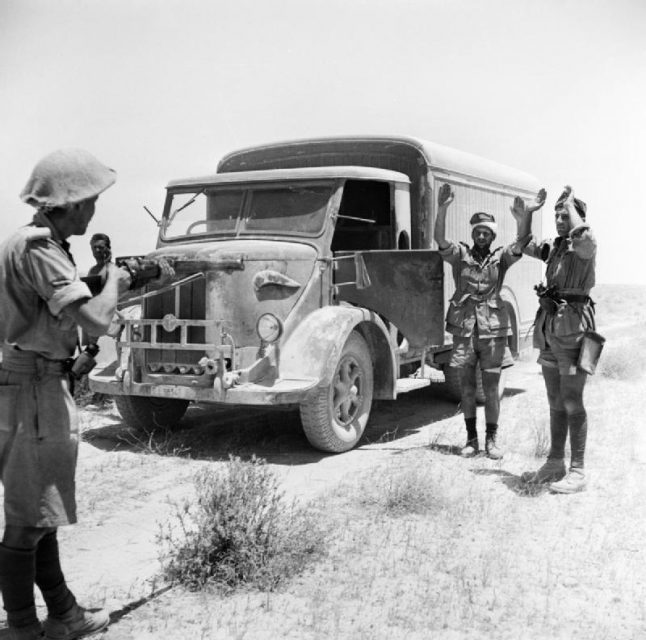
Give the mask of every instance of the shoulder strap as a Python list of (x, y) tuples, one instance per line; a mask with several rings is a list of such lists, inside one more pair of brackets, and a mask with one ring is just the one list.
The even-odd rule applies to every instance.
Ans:
[(32, 242), (38, 240), (52, 238), (51, 230), (47, 227), (27, 226), (23, 228), (23, 235), (28, 242)]

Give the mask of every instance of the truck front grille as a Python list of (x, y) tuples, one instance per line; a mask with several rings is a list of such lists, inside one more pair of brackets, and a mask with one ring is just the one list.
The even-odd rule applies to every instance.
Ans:
[[(162, 320), (166, 317), (171, 316), (178, 320), (177, 327), (169, 331), (165, 329), (161, 323), (141, 324), (141, 338), (143, 343), (153, 343), (145, 351), (145, 366), (148, 373), (165, 373), (175, 375), (201, 375), (204, 369), (197, 364), (205, 354), (205, 350), (201, 350), (195, 345), (206, 345), (206, 282), (204, 277), (145, 300), (142, 317), (147, 320)], [(192, 321), (197, 321), (193, 326)]]

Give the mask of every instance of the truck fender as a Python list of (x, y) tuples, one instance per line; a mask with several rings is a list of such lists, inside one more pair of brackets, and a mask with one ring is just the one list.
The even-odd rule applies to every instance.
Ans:
[(387, 327), (377, 314), (364, 308), (351, 306), (330, 306), (315, 311), (307, 316), (281, 346), (280, 361), (280, 378), (300, 378), (306, 376), (318, 379), (319, 384), (329, 384), (332, 380), (337, 363), (344, 345), (353, 329), (358, 331), (366, 341), (371, 354), (374, 372), (374, 398), (391, 399), (395, 397), (394, 392), (396, 380), (396, 362)]

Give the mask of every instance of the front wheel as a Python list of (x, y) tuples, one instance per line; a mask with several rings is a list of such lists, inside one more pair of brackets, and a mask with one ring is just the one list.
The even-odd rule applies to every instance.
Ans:
[(158, 428), (169, 429), (175, 427), (185, 413), (189, 403), (187, 400), (137, 396), (114, 396), (116, 406), (124, 421), (127, 425), (141, 431), (150, 431)]
[(373, 394), (373, 373), (371, 356), (367, 344), (361, 335), (353, 331), (345, 343), (330, 384), (319, 387), (314, 396), (300, 405), (300, 414), (304, 432), (308, 440), (315, 448), (326, 452), (339, 453), (352, 449), (359, 441), (365, 429), (371, 409)]

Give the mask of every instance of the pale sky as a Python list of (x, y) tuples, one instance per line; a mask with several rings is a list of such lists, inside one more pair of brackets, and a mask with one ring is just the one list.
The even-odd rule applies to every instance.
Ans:
[[(0, 238), (30, 219), (32, 210), (17, 198), (34, 164), (44, 155), (60, 147), (84, 147), (118, 172), (118, 182), (100, 198), (89, 232), (104, 231), (113, 238), (114, 255), (144, 253), (154, 248), (156, 229), (142, 205), (160, 213), (168, 180), (214, 172), (221, 155), (240, 147), (286, 139), (339, 134), (401, 134), (415, 136), (474, 153), (533, 174), (549, 189), (544, 229), (552, 230), (553, 203), (566, 183), (588, 204), (588, 219), (599, 239), (597, 282), (646, 283), (640, 248), (646, 235), (646, 213), (639, 189), (646, 180), (646, 2), (639, 0), (230, 0), (0, 0)], [(87, 238), (72, 237), (73, 251), (82, 270), (92, 263)]]

